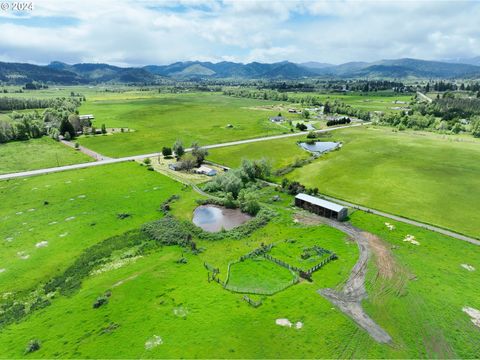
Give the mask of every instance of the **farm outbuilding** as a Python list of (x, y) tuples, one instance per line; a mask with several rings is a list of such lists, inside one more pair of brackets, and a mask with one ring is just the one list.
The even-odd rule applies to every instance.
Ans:
[(79, 120), (92, 120), (94, 119), (94, 115), (92, 114), (87, 114), (85, 115), (79, 115)]
[(345, 219), (348, 213), (348, 209), (347, 208), (335, 203), (306, 194), (300, 192), (295, 198), (295, 205), (302, 208), (321, 216), (334, 219), (341, 221)]
[(203, 174), (209, 176), (214, 176), (218, 173), (217, 172), (216, 170), (203, 165), (199, 167), (195, 172), (199, 174)]

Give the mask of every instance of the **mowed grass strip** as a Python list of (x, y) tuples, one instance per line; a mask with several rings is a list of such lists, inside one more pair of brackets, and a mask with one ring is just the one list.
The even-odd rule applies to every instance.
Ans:
[(273, 103), (259, 100), (244, 99), (234, 98), (215, 93), (193, 93), (191, 94), (146, 94), (145, 98), (135, 99), (124, 99), (122, 94), (118, 94), (118, 100), (114, 97), (103, 100), (90, 99), (80, 107), (81, 114), (93, 114), (95, 118), (94, 125), (98, 128), (105, 123), (107, 127), (120, 128), (129, 128), (136, 131), (129, 133), (120, 133), (109, 136), (92, 136), (79, 138), (79, 142), (83, 145), (105, 155), (116, 157), (161, 151), (163, 146), (170, 146), (178, 139), (182, 140), (187, 148), (193, 141), (197, 141), (204, 145), (277, 134), (289, 131), (287, 129), (269, 121), (270, 116), (277, 115), (276, 111), (267, 111), (251, 109), (256, 105)]
[[(158, 210), (161, 203), (175, 193), (183, 197), (193, 196), (189, 189), (184, 189), (182, 185), (158, 173), (149, 171), (134, 162), (103, 166), (0, 182), (0, 222), (0, 268), (4, 269), (0, 276), (0, 291), (15, 291), (28, 288), (57, 274), (70, 264), (86, 248), (107, 238), (138, 227), (161, 216)], [(124, 219), (119, 218), (118, 214), (129, 214)]]
[(0, 144), (0, 174), (10, 173), (31, 170), (54, 167), (94, 161), (92, 158), (78, 151), (68, 147), (46, 136), (45, 137), (23, 141), (16, 141), (3, 144)]

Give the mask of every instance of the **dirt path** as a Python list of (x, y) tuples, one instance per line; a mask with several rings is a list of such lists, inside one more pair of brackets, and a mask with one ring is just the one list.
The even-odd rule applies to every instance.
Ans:
[[(78, 150), (87, 155), (93, 158), (97, 161), (109, 160), (112, 158), (103, 155), (85, 147), (79, 145)], [(75, 148), (75, 144), (73, 142), (64, 140), (60, 140), (63, 144), (72, 148)]]
[(352, 270), (350, 276), (340, 291), (333, 289), (319, 289), (318, 293), (338, 307), (341, 311), (347, 315), (372, 336), (378, 343), (391, 343), (392, 339), (387, 332), (380, 327), (377, 323), (367, 315), (362, 307), (361, 302), (368, 297), (365, 286), (365, 281), (368, 262), (370, 255), (370, 244), (369, 237), (374, 235), (364, 232), (348, 223), (343, 223), (311, 214), (297, 214), (296, 219), (301, 222), (312, 225), (314, 222), (319, 223), (323, 223), (335, 228), (347, 234), (353, 240), (357, 243), (359, 250), (359, 258)]

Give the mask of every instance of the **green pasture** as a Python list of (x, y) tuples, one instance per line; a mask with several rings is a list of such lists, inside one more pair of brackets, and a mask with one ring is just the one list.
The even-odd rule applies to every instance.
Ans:
[(270, 261), (262, 257), (251, 258), (231, 264), (227, 284), (227, 289), (237, 292), (242, 293), (270, 294), (291, 284), (296, 275), (289, 270)]
[(316, 239), (313, 234), (299, 234), (298, 238), (288, 239), (278, 243), (270, 250), (269, 255), (290, 265), (301, 269), (305, 271), (320, 263), (330, 255), (329, 253), (311, 255), (311, 257), (304, 259), (301, 257), (304, 252), (315, 246), (322, 247), (322, 239)]
[[(198, 256), (175, 246), (162, 247), (120, 266), (116, 261), (99, 264), (99, 269), (108, 269), (90, 274), (83, 282), (79, 291), (70, 296), (55, 296), (49, 306), (33, 313), (19, 323), (8, 326), (0, 331), (1, 357), (14, 358), (23, 357), (25, 344), (32, 338), (38, 338), (42, 344), (41, 350), (32, 355), (37, 358), (48, 357), (104, 357), (113, 358), (138, 357), (147, 358), (170, 357), (314, 357), (320, 354), (334, 355), (339, 347), (335, 340), (340, 336), (347, 337), (356, 332), (355, 325), (315, 292), (318, 287), (334, 287), (346, 278), (358, 255), (356, 246), (345, 239), (344, 234), (326, 226), (307, 227), (293, 222), (291, 211), (285, 207), (292, 199), (282, 195), (282, 201), (266, 205), (279, 213), (267, 226), (254, 232), (251, 236), (238, 240), (227, 239), (218, 241), (195, 240), (202, 251)], [(315, 274), (312, 283), (300, 283), (263, 300), (263, 306), (255, 309), (242, 300), (242, 295), (223, 289), (218, 283), (208, 282), (204, 261), (219, 267), (221, 278), (226, 276), (228, 263), (257, 247), (262, 243), (300, 236), (307, 233), (328, 243), (329, 248), (335, 248), (341, 259)], [(19, 288), (17, 281), (22, 280), (24, 286), (31, 286), (62, 270), (88, 246), (98, 242), (97, 238), (110, 236), (115, 232), (111, 229), (93, 237), (94, 229), (76, 240), (81, 246), (69, 241), (61, 250), (66, 251), (67, 246), (75, 247), (76, 253), (70, 249), (68, 256), (70, 261), (59, 261), (59, 252), (52, 254), (58, 241), (53, 241), (46, 247), (32, 252), (33, 239), (17, 237), (10, 244), (18, 243), (18, 249), (27, 249), (31, 257), (22, 263), (34, 262), (40, 251), (52, 251), (36, 268), (38, 275), (30, 274), (26, 284), (24, 278), (18, 280), (8, 276), (16, 257), (11, 255), (0, 260), (7, 270), (2, 273), (2, 297), (9, 300), (11, 289)], [(132, 187), (144, 197), (129, 201), (132, 207), (129, 212), (122, 200), (117, 199), (114, 213), (106, 211), (106, 220), (99, 219), (101, 210), (97, 212), (95, 229), (111, 226), (117, 228), (126, 221), (131, 221), (125, 228), (131, 228), (141, 217), (140, 208), (146, 213), (143, 218), (162, 216), (156, 210), (158, 198), (153, 206), (153, 187), (144, 180)], [(171, 190), (182, 197), (172, 204), (172, 214), (189, 220), (196, 205), (193, 197), (177, 188)], [(136, 165), (128, 170), (155, 179), (163, 188), (162, 195), (167, 193), (165, 178)], [(285, 328), (275, 324), (276, 318), (288, 318), (294, 322), (300, 321), (304, 323), (303, 329)], [(105, 178), (121, 178), (129, 164), (110, 166), (111, 173), (103, 173)], [(108, 289), (112, 294), (107, 304), (98, 309), (92, 309), (92, 302)], [(251, 268), (233, 275), (232, 281), (252, 279)], [(120, 210), (134, 214), (131, 218), (119, 220), (113, 215)], [(363, 336), (369, 347), (382, 354), (384, 350), (367, 337)], [(51, 239), (48, 225), (39, 225), (38, 231), (45, 235), (40, 238)], [(149, 349), (145, 345), (157, 336), (161, 337), (162, 344)], [(267, 189), (262, 199), (269, 199), (275, 192)], [(91, 176), (101, 189), (107, 186), (96, 177)], [(16, 186), (32, 186), (32, 178)], [(292, 276), (287, 270), (274, 265), (277, 273), (285, 270), (288, 276)], [(187, 259), (187, 264), (176, 263), (181, 256)], [(61, 217), (73, 214), (65, 209)], [(132, 176), (131, 182), (140, 182), (136, 176)]]
[(275, 140), (264, 141), (213, 149), (209, 150), (209, 155), (208, 159), (216, 163), (226, 165), (230, 167), (238, 167), (243, 159), (259, 159), (263, 158), (267, 159), (275, 170), (285, 167), (293, 163), (297, 160), (306, 159), (312, 155), (297, 145), (297, 142), (305, 139), (305, 136), (298, 136)]
[(92, 158), (78, 151), (64, 145), (48, 137), (37, 138), (24, 141), (16, 141), (3, 144), (0, 144), (0, 174), (9, 173), (46, 168), (82, 163), (93, 161)]
[[(391, 112), (400, 111), (392, 108), (399, 107), (408, 107), (412, 97), (411, 95), (397, 94), (390, 93), (386, 94), (378, 93), (379, 94), (373, 93), (364, 94), (358, 93), (347, 93), (343, 94), (337, 93), (328, 93), (330, 94), (322, 93), (319, 94), (315, 93), (289, 93), (289, 96), (296, 97), (294, 96), (314, 95), (320, 98), (324, 102), (328, 102), (332, 103), (336, 100), (338, 100), (352, 106), (352, 107), (368, 111), (376, 111)], [(399, 101), (404, 103), (395, 104), (395, 101)]]
[[(69, 264), (86, 248), (106, 238), (138, 227), (145, 222), (158, 218), (161, 214), (157, 210), (162, 202), (174, 194), (191, 198), (192, 192), (184, 190), (181, 184), (132, 162), (84, 169), (6, 181), (0, 181), (0, 222), (0, 268), (5, 269), (0, 275), (0, 291), (16, 291), (27, 288), (52, 276)], [(128, 218), (120, 219), (117, 214), (129, 214)], [(41, 243), (47, 241), (47, 246), (41, 247)]]
[(116, 157), (161, 151), (163, 146), (172, 146), (176, 139), (182, 140), (187, 148), (194, 140), (204, 145), (278, 134), (289, 131), (289, 130), (269, 121), (270, 116), (277, 115), (274, 111), (259, 110), (252, 107), (265, 102), (257, 100), (233, 98), (217, 94), (203, 93), (194, 93), (190, 94), (158, 94), (154, 96), (146, 94), (144, 98), (127, 99), (123, 98), (123, 94), (109, 98), (91, 99), (79, 108), (81, 114), (93, 114), (95, 118), (94, 125), (99, 128), (105, 123), (107, 127), (120, 128), (129, 128), (136, 131), (129, 133), (120, 133), (109, 136), (89, 136), (78, 138), (81, 144), (98, 152), (109, 156)]
[[(369, 313), (393, 338), (397, 349), (406, 351), (411, 358), (476, 358), (480, 352), (480, 330), (462, 309), (468, 307), (480, 310), (480, 298), (477, 291), (480, 280), (480, 252), (478, 246), (429, 231), (381, 217), (358, 211), (351, 215), (351, 221), (354, 225), (379, 236), (383, 241), (394, 260), (392, 267), (392, 276), (386, 276), (376, 267), (376, 260), (379, 256), (374, 252), (369, 268), (367, 288), (370, 297), (363, 303)], [(345, 351), (340, 357), (365, 357), (366, 352), (359, 352), (357, 340), (346, 342)], [(407, 235), (413, 235), (420, 245), (414, 245), (404, 240)], [(476, 271), (468, 271), (461, 264), (473, 266)], [(395, 226), (391, 231), (385, 226), (386, 221)]]
[[(295, 170), (286, 176), (291, 180), (298, 181), (308, 187), (318, 187), (321, 193), (366, 206), (447, 228), (476, 237), (480, 237), (480, 214), (479, 210), (480, 198), (480, 170), (480, 142), (472, 137), (445, 135), (412, 131), (396, 132), (386, 127), (362, 127), (332, 131), (330, 137), (321, 140), (340, 141), (344, 144), (341, 149), (321, 156), (318, 160)], [(264, 157), (270, 160), (275, 168), (294, 163), (297, 158), (309, 156), (296, 145), (297, 137), (277, 140), (215, 149), (211, 151), (210, 160), (229, 166), (237, 166), (242, 158), (257, 159)]]
[(380, 127), (344, 129), (334, 133), (335, 139), (343, 142), (342, 149), (322, 156), (319, 160), (296, 170), (286, 176), (292, 180), (296, 180), (309, 187), (318, 187), (321, 193), (370, 207), (450, 229), (476, 237), (480, 237), (480, 192), (475, 190), (480, 188), (480, 142), (472, 138), (464, 138), (409, 131), (405, 132), (394, 132), (389, 128)]

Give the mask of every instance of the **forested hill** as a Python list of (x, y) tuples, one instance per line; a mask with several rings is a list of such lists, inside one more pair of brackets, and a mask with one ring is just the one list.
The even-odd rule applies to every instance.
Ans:
[(38, 82), (50, 84), (62, 84), (67, 85), (109, 83), (140, 84), (155, 84), (169, 79), (182, 80), (217, 79), (291, 79), (324, 78), (417, 79), (480, 79), (480, 66), (476, 65), (411, 59), (398, 59), (396, 60), (383, 60), (369, 63), (365, 62), (353, 62), (337, 65), (313, 62), (298, 64), (286, 61), (275, 63), (264, 63), (254, 62), (246, 64), (231, 62), (221, 62), (217, 63), (193, 61), (187, 62), (178, 62), (168, 65), (150, 65), (142, 67), (120, 67), (107, 64), (94, 64), (86, 63), (70, 65), (62, 62), (53, 62), (46, 66), (18, 63), (8, 63), (0, 62), (0, 84), (24, 84), (28, 82)]

